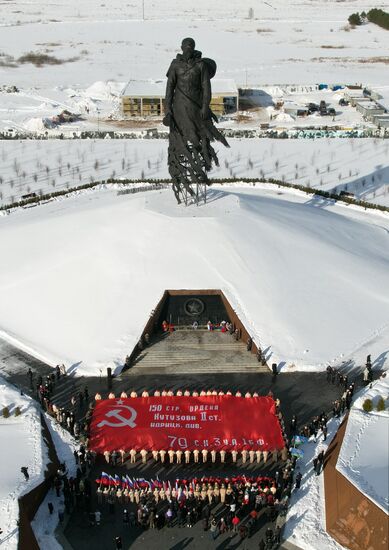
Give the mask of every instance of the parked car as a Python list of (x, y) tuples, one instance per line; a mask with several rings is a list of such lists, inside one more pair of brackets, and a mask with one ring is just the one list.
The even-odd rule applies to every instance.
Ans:
[(308, 113), (311, 114), (319, 111), (319, 106), (317, 104), (313, 103), (310, 103), (307, 105), (308, 109)]

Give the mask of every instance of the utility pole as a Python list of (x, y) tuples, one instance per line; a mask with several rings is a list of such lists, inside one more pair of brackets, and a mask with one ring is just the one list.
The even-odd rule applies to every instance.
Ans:
[(145, 20), (145, 0), (142, 0), (142, 19)]

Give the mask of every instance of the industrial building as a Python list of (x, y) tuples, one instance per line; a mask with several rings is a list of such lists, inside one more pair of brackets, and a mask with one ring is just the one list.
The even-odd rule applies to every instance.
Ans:
[(356, 89), (346, 89), (344, 96), (345, 100), (349, 102), (351, 106), (355, 107), (357, 102), (364, 101), (364, 100), (368, 100), (370, 99), (365, 97), (363, 93), (362, 89), (354, 90)]
[(372, 121), (378, 128), (389, 128), (389, 113), (385, 113), (387, 114), (375, 115), (373, 116)]
[[(123, 90), (121, 96), (121, 100), (122, 112), (125, 117), (148, 117), (152, 116), (159, 117), (164, 116), (164, 102), (166, 86), (166, 80), (149, 81), (130, 80)], [(238, 110), (239, 93), (236, 85), (234, 81), (230, 79), (213, 79), (211, 83), (212, 87), (212, 98), (210, 106), (213, 112), (218, 116), (235, 112)]]
[(374, 101), (367, 100), (369, 101), (358, 101), (355, 106), (357, 111), (361, 113), (363, 117), (367, 120), (372, 120), (374, 115), (381, 115), (385, 113), (384, 109)]

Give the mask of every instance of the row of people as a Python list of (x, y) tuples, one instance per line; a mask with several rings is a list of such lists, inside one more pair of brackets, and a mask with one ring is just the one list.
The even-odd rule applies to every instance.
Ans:
[[(204, 449), (184, 450), (151, 450), (152, 459), (156, 462), (160, 461), (162, 464), (168, 461), (171, 464), (175, 463), (180, 464), (182, 463), (189, 464), (193, 456), (194, 463), (199, 463), (201, 458), (202, 463), (206, 463), (210, 457), (212, 464), (216, 462), (218, 456), (223, 464), (230, 456), (233, 463), (237, 462), (239, 455), (243, 465), (247, 462), (252, 463), (260, 463), (262, 459), (264, 463), (272, 459), (276, 462), (280, 459), (286, 462), (288, 455), (288, 451), (285, 446), (280, 453), (276, 451), (248, 450), (244, 449), (240, 451), (233, 449), (231, 451), (221, 450), (220, 451)], [(138, 453), (144, 465), (149, 457), (149, 451), (142, 448), (139, 452), (133, 448), (127, 453), (124, 449), (111, 452), (107, 450), (103, 453), (107, 464), (117, 465), (125, 462), (128, 458), (131, 464), (136, 464)]]
[[(233, 394), (230, 390), (224, 391), (211, 390), (191, 391), (187, 389), (183, 390), (179, 389), (174, 392), (173, 390), (163, 390), (156, 390), (153, 392), (149, 392), (145, 390), (138, 394), (135, 390), (128, 392), (122, 391), (120, 395), (121, 399), (127, 398), (148, 397), (152, 396), (157, 397), (162, 397), (183, 396), (187, 397), (220, 396), (232, 396), (249, 398), (254, 397), (259, 397), (258, 391), (252, 393), (248, 391), (243, 394), (243, 393), (238, 390)], [(102, 395), (98, 392), (95, 396), (96, 401), (102, 400)], [(115, 393), (111, 392), (108, 395), (108, 399), (116, 399)], [(276, 398), (276, 406), (279, 407), (280, 401)], [(268, 396), (273, 397), (272, 393), (269, 391)]]
[(262, 477), (260, 482), (233, 483), (229, 482), (199, 483), (187, 485), (181, 485), (171, 486), (166, 483), (161, 487), (156, 487), (143, 488), (103, 486), (102, 484), (98, 484), (97, 493), (97, 500), (100, 505), (109, 501), (114, 497), (115, 501), (120, 504), (128, 504), (129, 502), (139, 504), (142, 500), (152, 497), (156, 503), (165, 500), (167, 501), (176, 500), (180, 502), (190, 500), (194, 498), (206, 501), (211, 505), (220, 503), (232, 506), (234, 512), (236, 510), (233, 504), (237, 490), (242, 493), (242, 503), (256, 502), (259, 507), (268, 504), (273, 504), (277, 496), (281, 496), (278, 486), (274, 479), (267, 477)]

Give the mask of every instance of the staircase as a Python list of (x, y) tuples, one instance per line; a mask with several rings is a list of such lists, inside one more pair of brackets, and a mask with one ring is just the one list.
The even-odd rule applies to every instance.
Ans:
[(125, 373), (129, 375), (148, 374), (183, 374), (206, 373), (250, 373), (269, 372), (268, 367), (259, 364), (255, 355), (247, 351), (245, 343), (235, 340), (231, 335), (217, 331), (197, 330), (190, 329), (177, 331), (167, 335), (163, 338), (150, 344), (137, 358), (133, 367)]

